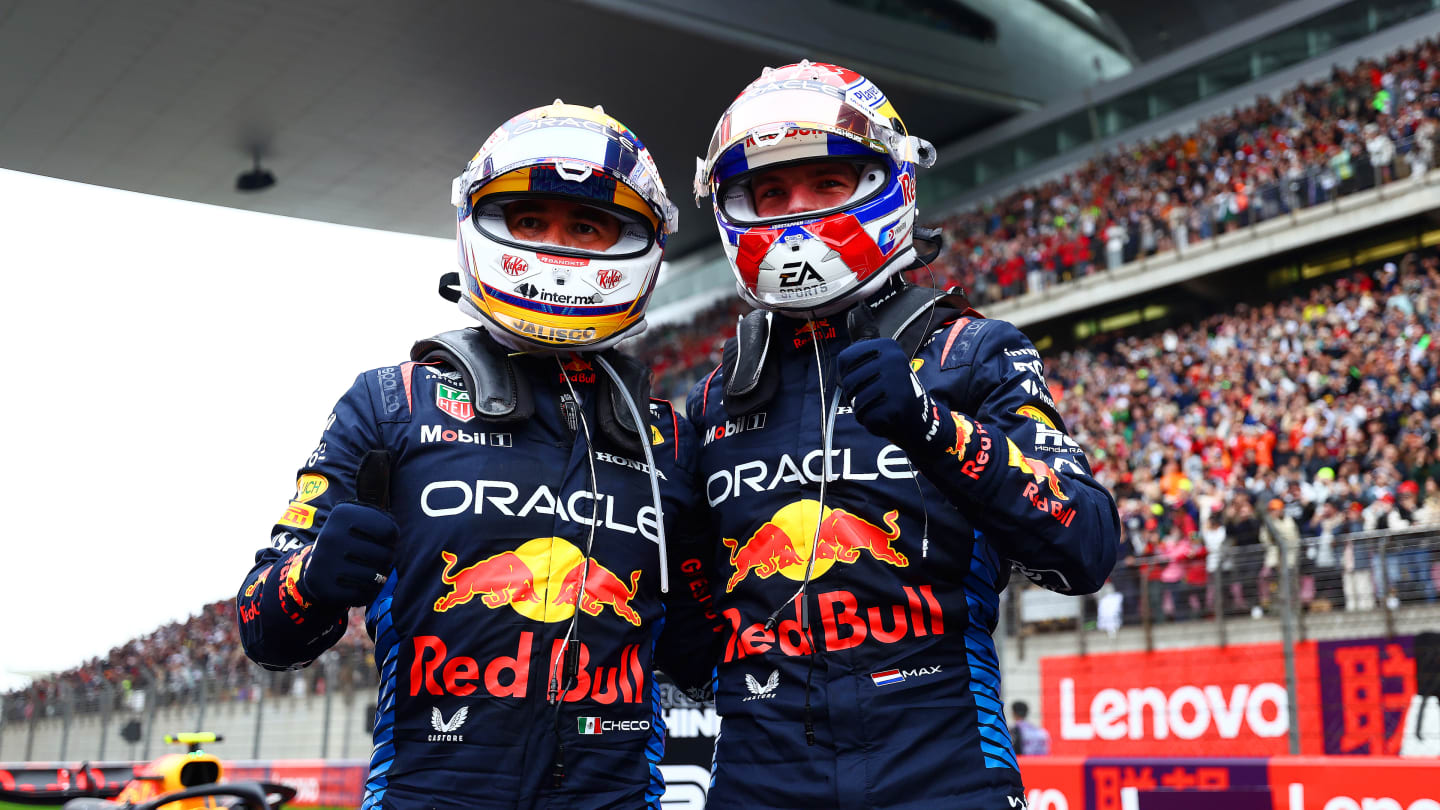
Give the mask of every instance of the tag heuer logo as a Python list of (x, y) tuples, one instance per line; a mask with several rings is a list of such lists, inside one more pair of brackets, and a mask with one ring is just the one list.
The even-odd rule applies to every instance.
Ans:
[(440, 410), (462, 422), (467, 422), (474, 418), (474, 411), (470, 395), (466, 392), (443, 384), (437, 384), (436, 405)]

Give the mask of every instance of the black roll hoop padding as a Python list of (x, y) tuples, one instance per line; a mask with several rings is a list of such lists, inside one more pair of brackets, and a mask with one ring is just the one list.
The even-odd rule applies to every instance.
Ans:
[(773, 350), (771, 330), (774, 314), (757, 309), (742, 317), (737, 326), (736, 338), (725, 342), (722, 353), (722, 365), (725, 371), (723, 405), (728, 414), (737, 417), (751, 413), (772, 399), (778, 387), (778, 374), (767, 360)]
[(495, 422), (517, 422), (528, 420), (534, 414), (534, 403), (529, 381), (516, 371), (515, 364), (506, 349), (498, 344), (481, 329), (473, 327), (445, 332), (414, 343), (410, 353), (412, 360), (423, 363), (440, 361), (460, 371), (466, 391), (470, 393), (475, 411), (481, 418)]
[[(476, 414), (487, 422), (516, 423), (530, 419), (536, 410), (530, 379), (519, 369), (510, 351), (496, 342), (483, 329), (471, 327), (442, 333), (415, 343), (409, 355), (417, 362), (441, 362), (459, 371), (466, 391), (470, 393)], [(645, 425), (636, 425), (623, 396), (607, 374), (596, 375), (598, 432), (605, 440), (620, 449), (643, 453), (642, 441), (651, 440)], [(613, 350), (603, 353), (632, 397), (643, 418), (650, 400), (650, 375), (647, 365)]]

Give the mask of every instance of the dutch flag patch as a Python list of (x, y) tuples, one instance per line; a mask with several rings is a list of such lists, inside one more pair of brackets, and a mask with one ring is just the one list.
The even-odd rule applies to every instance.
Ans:
[(870, 676), (877, 687), (892, 685), (904, 681), (905, 677), (900, 670), (895, 669), (874, 673)]

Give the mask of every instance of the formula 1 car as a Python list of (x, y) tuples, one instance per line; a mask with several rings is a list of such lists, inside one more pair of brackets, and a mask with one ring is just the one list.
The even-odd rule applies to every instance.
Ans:
[(220, 735), (206, 732), (165, 735), (165, 742), (187, 745), (186, 753), (165, 755), (135, 768), (133, 778), (122, 785), (106, 785), (89, 763), (83, 763), (75, 773), (73, 787), (27, 790), (0, 789), (0, 801), (34, 805), (63, 805), (63, 810), (199, 810), (210, 808), (243, 808), (247, 810), (278, 810), (295, 796), (295, 789), (282, 784), (248, 781), (223, 783), (223, 765), (217, 757), (201, 750), (201, 746), (223, 740)]

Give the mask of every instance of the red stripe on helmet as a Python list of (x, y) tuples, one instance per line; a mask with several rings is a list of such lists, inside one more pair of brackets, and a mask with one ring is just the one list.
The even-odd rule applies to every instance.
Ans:
[(857, 281), (863, 281), (880, 269), (886, 258), (874, 240), (865, 230), (856, 217), (850, 214), (828, 217), (804, 228), (838, 253), (841, 259), (856, 276)]
[(739, 235), (738, 248), (735, 262), (743, 283), (753, 291), (758, 280), (759, 266), (773, 245), (778, 239), (783, 229), (763, 228), (752, 228)]

